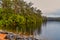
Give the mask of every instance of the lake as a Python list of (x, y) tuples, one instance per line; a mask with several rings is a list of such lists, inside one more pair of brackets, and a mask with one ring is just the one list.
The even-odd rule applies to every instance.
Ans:
[[(29, 27), (31, 26), (31, 29), (29, 29), (27, 28), (26, 31), (29, 32), (31, 34), (32, 33), (34, 35), (35, 38), (39, 39), (39, 40), (60, 40), (60, 22), (59, 21), (48, 21), (43, 23), (43, 24), (39, 24), (39, 25), (33, 25), (32, 23), (31, 25), (27, 25)], [(10, 28), (7, 28), (6, 27), (2, 29), (2, 30), (4, 29), (5, 30), (11, 31)], [(12, 29), (13, 32), (15, 31), (16, 32), (15, 28), (14, 30)], [(25, 32), (24, 30), (26, 30), (24, 29), (24, 30), (22, 30), (22, 32)], [(33, 26), (35, 27), (33, 28)], [(20, 29), (18, 31), (20, 31)], [(24, 26), (24, 25), (23, 25)], [(37, 27), (36, 26), (37, 26)], [(36, 28), (35, 28), (36, 27)], [(35, 28), (35, 29), (34, 28)], [(33, 33), (32, 32), (33, 32)]]
[(38, 28), (34, 33), (35, 37), (39, 39), (46, 40), (60, 40), (60, 22), (58, 21), (47, 21), (47, 22), (42, 24), (41, 28)]

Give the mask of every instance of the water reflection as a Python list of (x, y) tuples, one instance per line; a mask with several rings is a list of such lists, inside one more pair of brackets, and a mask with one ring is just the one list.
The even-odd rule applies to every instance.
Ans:
[(39, 25), (37, 29), (36, 29), (34, 33), (35, 33), (35, 35), (39, 34), (37, 35), (41, 34), (41, 25)]
[(60, 22), (58, 21), (47, 21), (47, 22), (42, 24), (41, 32), (40, 36), (42, 39), (51, 40), (60, 40)]
[(22, 32), (24, 35), (25, 33), (29, 35), (29, 34), (32, 35), (33, 35), (36, 30), (37, 34), (40, 34), (41, 32), (41, 24), (37, 23), (38, 24), (31, 24), (25, 25), (21, 24), (18, 28), (18, 26), (14, 27), (15, 26), (3, 27), (5, 26), (0, 27), (1, 30), (11, 32), (20, 34), (18, 33)]
[[(13, 26), (9, 25), (11, 26), (7, 26), (3, 27), (5, 26), (0, 27), (0, 31), (1, 30), (9, 32), (12, 32), (21, 36), (22, 37), (23, 36), (25, 38), (26, 37), (32, 39), (35, 38), (37, 39), (38, 37), (40, 40), (39, 36), (40, 38), (42, 24), (38, 23), (34, 24), (33, 23), (31, 24), (23, 24), (25, 25), (21, 24), (20, 23), (19, 27), (17, 26)], [(32, 38), (30, 38), (30, 37), (31, 37)], [(24, 40), (25, 40), (25, 39), (24, 39)]]

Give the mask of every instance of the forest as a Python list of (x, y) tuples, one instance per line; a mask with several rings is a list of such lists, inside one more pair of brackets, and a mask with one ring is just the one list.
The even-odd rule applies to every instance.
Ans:
[[(1, 0), (0, 3), (0, 30), (2, 27), (3, 30), (7, 30), (6, 29), (10, 31), (14, 30), (12, 31), (16, 32), (17, 28), (21, 33), (21, 29), (24, 33), (26, 30), (26, 29), (30, 30), (34, 30), (31, 28), (35, 28), (36, 29), (38, 27), (34, 26), (30, 26), (33, 25), (37, 25), (37, 24), (41, 25), (42, 21), (42, 17), (41, 14), (42, 14), (41, 10), (36, 8), (32, 7), (33, 3), (29, 2), (31, 3), (27, 3), (23, 0)], [(26, 25), (26, 26), (25, 27), (25, 25)]]

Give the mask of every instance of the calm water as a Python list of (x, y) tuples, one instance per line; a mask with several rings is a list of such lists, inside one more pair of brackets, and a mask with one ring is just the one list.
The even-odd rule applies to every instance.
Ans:
[(43, 24), (42, 25), (40, 29), (39, 31), (39, 29), (35, 31), (35, 37), (40, 39), (47, 40), (60, 40), (60, 22), (56, 21), (49, 21)]
[[(17, 29), (18, 32), (21, 32), (22, 31), (22, 32), (27, 32), (34, 35), (35, 38), (37, 38), (37, 39), (41, 39), (41, 40), (60, 40), (60, 22), (59, 21), (47, 21), (46, 23), (44, 23), (42, 25), (41, 24), (38, 25), (38, 27), (36, 27), (37, 25), (34, 24), (30, 24), (30, 25), (23, 25)], [(11, 28), (11, 27), (0, 27), (0, 29), (5, 30), (16, 32), (16, 28), (14, 27)], [(22, 29), (21, 31), (20, 29)], [(25, 26), (23, 27), (23, 26)], [(26, 27), (24, 28), (24, 27)], [(22, 28), (21, 28), (22, 27)], [(34, 33), (34, 34), (33, 33)]]

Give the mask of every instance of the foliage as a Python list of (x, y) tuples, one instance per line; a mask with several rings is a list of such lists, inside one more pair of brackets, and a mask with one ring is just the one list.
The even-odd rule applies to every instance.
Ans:
[[(26, 30), (26, 28), (29, 29), (29, 28), (32, 29), (32, 25), (31, 27), (29, 24), (35, 24), (36, 25), (38, 23), (42, 24), (40, 23), (42, 23), (41, 10), (38, 10), (33, 7), (30, 6), (33, 4), (29, 3), (28, 4), (22, 0), (11, 0), (13, 1), (9, 0), (2, 0), (2, 4), (4, 4), (0, 6), (2, 6), (0, 9), (0, 25), (1, 27), (5, 27), (11, 30), (14, 29), (15, 29), (15, 32), (17, 27), (20, 28), (19, 30), (20, 30), (22, 29), (21, 28)], [(23, 27), (25, 26), (20, 26), (22, 25), (26, 25), (28, 26)], [(35, 27), (33, 27), (33, 28), (37, 28)]]

